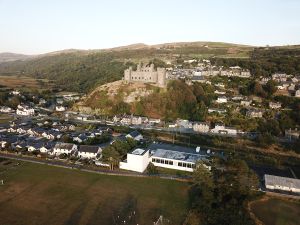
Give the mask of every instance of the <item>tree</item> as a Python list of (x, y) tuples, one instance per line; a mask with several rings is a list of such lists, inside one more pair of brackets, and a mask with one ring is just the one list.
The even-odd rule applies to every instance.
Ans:
[(271, 97), (277, 90), (276, 84), (277, 84), (275, 81), (271, 80), (269, 80), (264, 87), (264, 89), (269, 97)]
[(151, 175), (155, 175), (158, 174), (158, 170), (156, 166), (152, 163), (150, 162), (147, 167), (147, 174)]

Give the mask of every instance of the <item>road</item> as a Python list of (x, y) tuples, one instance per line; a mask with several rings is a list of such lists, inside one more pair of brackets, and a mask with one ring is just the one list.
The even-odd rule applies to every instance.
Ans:
[(51, 160), (47, 160), (25, 156), (23, 156), (12, 154), (0, 153), (0, 158), (2, 158), (21, 161), (26, 162), (52, 166), (59, 167), (67, 169), (78, 170), (86, 172), (99, 174), (106, 175), (116, 176), (137, 177), (145, 178), (154, 177), (170, 180), (175, 180), (179, 181), (186, 182), (190, 181), (190, 178), (186, 177), (173, 176), (160, 174), (158, 175), (150, 175), (137, 173), (133, 172), (129, 172), (116, 170), (115, 171), (107, 170), (100, 168), (85, 168), (84, 166), (80, 166), (73, 164), (69, 164), (65, 162)]

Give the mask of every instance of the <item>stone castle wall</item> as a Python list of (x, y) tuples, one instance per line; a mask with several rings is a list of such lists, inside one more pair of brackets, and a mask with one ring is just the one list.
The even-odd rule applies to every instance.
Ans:
[(166, 72), (165, 68), (158, 68), (155, 71), (154, 64), (152, 64), (149, 66), (143, 66), (140, 64), (138, 64), (137, 69), (138, 70), (134, 71), (133, 72), (132, 67), (130, 67), (124, 71), (124, 80), (128, 82), (133, 82), (152, 83), (156, 84), (159, 86), (164, 87), (166, 84)]

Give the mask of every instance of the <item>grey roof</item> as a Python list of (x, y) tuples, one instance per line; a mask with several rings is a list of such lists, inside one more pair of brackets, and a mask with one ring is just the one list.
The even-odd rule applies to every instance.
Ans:
[(148, 151), (140, 148), (138, 148), (136, 149), (135, 150), (131, 152), (131, 154), (138, 155), (143, 155)]
[(196, 149), (175, 145), (165, 144), (152, 144), (148, 147), (151, 152), (153, 157), (157, 157), (161, 158), (178, 160), (182, 161), (191, 162), (195, 163), (196, 161), (203, 160), (207, 160), (207, 155), (203, 150), (199, 152), (196, 152)]
[(86, 145), (80, 145), (78, 152), (85, 152), (94, 153), (98, 153), (99, 149), (99, 148), (98, 146)]
[(141, 135), (138, 131), (134, 130), (136, 131), (131, 131), (133, 132), (129, 133), (130, 136), (134, 138), (140, 135)]
[(277, 176), (265, 174), (265, 183), (266, 185), (277, 186), (275, 185), (286, 187), (300, 189), (300, 179), (296, 179), (292, 178), (284, 177)]
[(71, 150), (73, 148), (74, 144), (68, 143), (56, 143), (55, 146), (55, 148), (62, 149), (66, 149)]

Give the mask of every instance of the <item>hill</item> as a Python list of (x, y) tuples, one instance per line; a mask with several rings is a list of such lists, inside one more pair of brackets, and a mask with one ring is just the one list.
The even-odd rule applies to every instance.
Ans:
[[(56, 87), (67, 91), (90, 92), (96, 87), (103, 84), (121, 79), (125, 68), (140, 61), (148, 62), (151, 60), (157, 59), (166, 62), (172, 62), (184, 59), (201, 58), (209, 58), (213, 60), (221, 59), (221, 63), (226, 64), (241, 65), (253, 70), (254, 74), (261, 71), (268, 70), (269, 64), (263, 68), (257, 68), (256, 63), (261, 63), (259, 58), (264, 56), (274, 58), (278, 61), (276, 64), (281, 64), (273, 70), (284, 68), (290, 63), (291, 59), (285, 60), (281, 63), (282, 60), (277, 57), (278, 52), (285, 57), (290, 55), (298, 56), (300, 51), (298, 46), (287, 46), (272, 48), (259, 48), (251, 46), (226, 43), (216, 42), (179, 42), (177, 43), (169, 43), (154, 45), (136, 44), (107, 49), (93, 50), (85, 50), (71, 49), (39, 55), (32, 58), (27, 58), (23, 56), (27, 60), (8, 61), (0, 63), (0, 75), (17, 75), (28, 76), (37, 79), (45, 79), (54, 81)], [(295, 56), (291, 65), (294, 68), (297, 63)], [(268, 59), (265, 63), (275, 64)], [(291, 73), (296, 69), (290, 69)]]
[(3, 53), (0, 53), (0, 63), (5, 62), (15, 61), (19, 60), (23, 60), (28, 59), (34, 57), (29, 55), (18, 54), (6, 52)]

